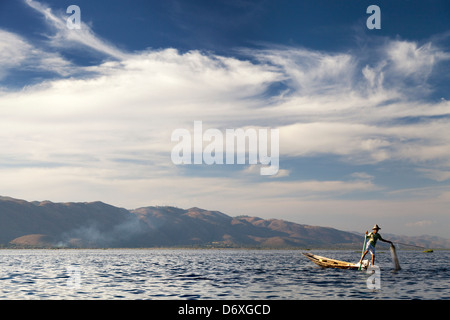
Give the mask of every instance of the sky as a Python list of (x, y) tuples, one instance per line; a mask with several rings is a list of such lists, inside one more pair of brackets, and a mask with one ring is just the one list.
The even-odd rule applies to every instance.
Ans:
[[(0, 0), (0, 195), (33, 201), (76, 202), (100, 201), (129, 209), (147, 206), (197, 207), (221, 211), (231, 216), (248, 215), (363, 232), (378, 223), (383, 234), (448, 236), (450, 220), (450, 3), (445, 0), (420, 1), (364, 0), (327, 1), (247, 0), (190, 1), (104, 0)], [(171, 139), (173, 131), (182, 128), (194, 134), (194, 121), (202, 121), (203, 130), (212, 129), (224, 133), (228, 129), (279, 130), (279, 169), (276, 175), (260, 175), (261, 164), (174, 164), (170, 155), (177, 142)], [(380, 29), (368, 29), (367, 20), (374, 17), (369, 5), (378, 5)], [(67, 9), (71, 4), (80, 7), (79, 21)]]

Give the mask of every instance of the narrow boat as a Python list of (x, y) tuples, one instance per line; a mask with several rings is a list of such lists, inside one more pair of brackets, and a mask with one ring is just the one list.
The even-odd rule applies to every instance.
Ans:
[[(359, 268), (359, 263), (353, 263), (337, 260), (324, 257), (316, 255), (309, 253), (301, 253), (305, 256), (310, 260), (316, 264), (322, 267), (329, 268), (350, 269), (353, 269), (358, 270)], [(369, 264), (368, 260), (363, 260), (362, 266), (361, 269), (367, 269), (367, 268)]]

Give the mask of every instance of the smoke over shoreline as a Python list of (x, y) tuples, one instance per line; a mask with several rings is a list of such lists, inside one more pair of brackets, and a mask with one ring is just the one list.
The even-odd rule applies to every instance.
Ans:
[(126, 220), (110, 228), (106, 228), (97, 222), (94, 222), (63, 233), (60, 237), (60, 240), (55, 243), (55, 246), (60, 247), (119, 247), (132, 242), (144, 234), (146, 230), (144, 229), (142, 224), (136, 216), (131, 215), (126, 218)]

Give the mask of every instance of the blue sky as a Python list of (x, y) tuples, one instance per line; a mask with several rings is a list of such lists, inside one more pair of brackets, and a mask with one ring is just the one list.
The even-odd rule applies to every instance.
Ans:
[[(171, 205), (186, 208), (195, 206), (236, 215), (245, 214), (350, 230), (364, 231), (377, 222), (385, 232), (410, 235), (433, 234), (447, 237), (450, 221), (450, 4), (446, 1), (241, 1), (123, 1), (1, 0), (0, 5), (0, 175), (1, 179), (0, 194), (29, 200), (74, 201), (102, 201), (128, 208), (150, 205)], [(257, 165), (174, 165), (171, 160), (171, 133), (178, 128), (192, 129), (194, 120), (202, 120), (204, 128), (277, 128), (280, 133), (280, 170), (276, 176), (261, 176)], [(68, 30), (66, 8), (73, 3), (81, 8), (81, 30)], [(381, 8), (381, 30), (368, 30), (366, 8), (374, 3)]]

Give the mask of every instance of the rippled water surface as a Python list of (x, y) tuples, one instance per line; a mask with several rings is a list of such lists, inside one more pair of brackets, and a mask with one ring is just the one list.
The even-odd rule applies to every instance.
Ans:
[[(390, 252), (378, 252), (377, 262), (380, 267), (380, 289), (369, 288), (366, 280), (372, 276), (363, 271), (331, 269), (322, 269), (305, 258), (299, 250), (200, 250), (112, 249), (108, 250), (0, 250), (0, 299), (296, 299), (450, 299), (450, 272), (449, 265), (450, 251), (436, 251), (432, 253), (423, 253), (419, 251), (399, 251), (398, 255), (402, 269), (394, 272)], [(355, 251), (311, 251), (316, 254), (346, 261), (358, 261), (359, 253)]]

